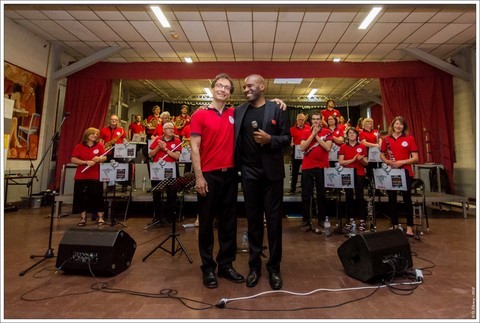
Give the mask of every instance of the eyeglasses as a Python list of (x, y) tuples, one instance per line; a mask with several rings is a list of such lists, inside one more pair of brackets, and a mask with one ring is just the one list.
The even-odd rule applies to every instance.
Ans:
[(175, 128), (169, 127), (165, 128), (162, 129), (166, 130), (172, 130)]
[(313, 118), (312, 116), (312, 120), (321, 120), (321, 118)]
[(224, 89), (226, 91), (230, 91), (231, 87), (229, 86), (218, 83), (214, 85), (216, 86), (215, 87), (219, 89)]

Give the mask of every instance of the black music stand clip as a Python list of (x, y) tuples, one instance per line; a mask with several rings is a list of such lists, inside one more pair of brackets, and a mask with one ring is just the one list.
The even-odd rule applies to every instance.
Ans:
[[(143, 262), (158, 249), (161, 249), (173, 256), (178, 252), (181, 251), (186, 255), (190, 263), (194, 263), (183, 244), (179, 237), (180, 234), (176, 231), (176, 218), (175, 214), (172, 214), (172, 230), (170, 234), (142, 259)], [(187, 189), (193, 186), (195, 182), (195, 177), (181, 177), (179, 178), (171, 178), (160, 181), (161, 182), (150, 191), (154, 192), (160, 190), (174, 190), (178, 191)], [(162, 246), (171, 238), (171, 249), (169, 250)], [(179, 244), (176, 247), (176, 241)]]

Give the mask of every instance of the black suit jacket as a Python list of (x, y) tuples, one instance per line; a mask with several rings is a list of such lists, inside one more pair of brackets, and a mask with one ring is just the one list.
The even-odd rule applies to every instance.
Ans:
[[(287, 112), (280, 109), (276, 103), (272, 101), (267, 101), (265, 111), (263, 124), (258, 127), (272, 136), (270, 143), (261, 147), (261, 156), (263, 168), (269, 180), (279, 180), (285, 177), (283, 153), (284, 148), (288, 147), (291, 139), (289, 129), (290, 125)], [(240, 165), (239, 147), (238, 147), (241, 125), (249, 104), (247, 102), (242, 104), (235, 109), (235, 161), (238, 168)]]

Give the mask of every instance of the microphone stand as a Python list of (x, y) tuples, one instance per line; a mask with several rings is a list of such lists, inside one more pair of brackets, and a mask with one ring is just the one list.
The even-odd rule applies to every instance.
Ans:
[[(47, 259), (55, 257), (52, 245), (53, 220), (55, 209), (55, 197), (56, 193), (55, 182), (54, 180), (54, 188), (52, 192), (52, 203), (50, 219), (49, 236), (48, 248), (44, 255), (31, 255), (30, 257), (31, 259), (39, 257), (43, 258), (31, 266), (24, 270), (19, 273), (19, 276), (23, 276), (29, 271), (37, 266)], [(45, 151), (38, 165), (34, 172), (30, 181), (27, 185), (28, 187), (32, 186), (33, 182), (33, 178), (35, 178), (38, 171), (46, 156), (56, 140), (58, 140), (60, 131), (66, 119), (69, 115), (69, 113), (65, 113), (63, 118), (58, 128), (55, 133), (52, 137), (49, 145)]]

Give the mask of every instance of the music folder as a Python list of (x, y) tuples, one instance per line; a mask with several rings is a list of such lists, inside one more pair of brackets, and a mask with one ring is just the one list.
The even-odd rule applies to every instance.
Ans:
[(382, 168), (373, 169), (375, 186), (376, 189), (390, 190), (405, 191), (407, 190), (406, 177), (406, 169), (393, 169), (385, 164), (382, 164)]
[(346, 168), (337, 164), (337, 167), (324, 168), (324, 186), (327, 188), (349, 188), (353, 189), (355, 184), (354, 179), (355, 181), (355, 168)]

